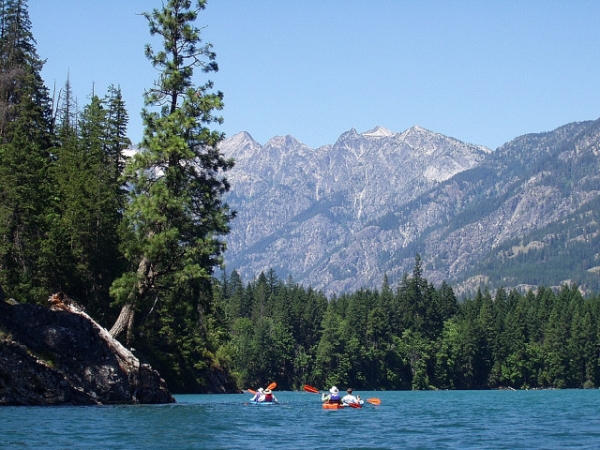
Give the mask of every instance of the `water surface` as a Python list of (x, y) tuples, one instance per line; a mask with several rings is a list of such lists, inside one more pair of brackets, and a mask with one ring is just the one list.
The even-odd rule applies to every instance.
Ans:
[(0, 407), (0, 448), (71, 449), (87, 448), (102, 449), (262, 449), (266, 448), (291, 449), (306, 448), (335, 449), (600, 449), (600, 390), (549, 390), (545, 391), (445, 391), (411, 392), (360, 392), (362, 398), (377, 397), (383, 402), (380, 406), (366, 405), (363, 409), (321, 410), (319, 395), (302, 392), (275, 392), (281, 404), (277, 406), (253, 406), (246, 403), (252, 396), (243, 394), (219, 395), (178, 395), (176, 405), (154, 405), (86, 407)]

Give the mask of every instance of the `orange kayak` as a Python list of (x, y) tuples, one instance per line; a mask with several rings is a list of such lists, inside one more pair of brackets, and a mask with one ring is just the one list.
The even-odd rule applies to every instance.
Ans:
[(344, 405), (342, 404), (332, 403), (328, 403), (326, 402), (322, 404), (323, 409), (331, 409), (335, 410), (340, 409), (344, 409)]

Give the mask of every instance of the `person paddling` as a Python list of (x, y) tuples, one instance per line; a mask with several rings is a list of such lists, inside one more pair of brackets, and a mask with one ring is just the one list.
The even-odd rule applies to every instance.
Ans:
[(266, 389), (264, 392), (264, 399), (260, 401), (275, 403), (279, 403), (278, 402), (276, 398), (270, 389)]
[(346, 405), (353, 404), (361, 404), (360, 396), (355, 396), (354, 397), (352, 388), (348, 388), (347, 390), (347, 394), (342, 398), (342, 402)]
[(255, 402), (259, 402), (264, 401), (265, 393), (264, 395), (264, 390), (263, 388), (259, 388), (257, 392), (255, 394), (250, 401)]
[(341, 404), (342, 402), (339, 392), (338, 388), (335, 386), (331, 386), (333, 387), (329, 390), (329, 394), (322, 394), (322, 402)]

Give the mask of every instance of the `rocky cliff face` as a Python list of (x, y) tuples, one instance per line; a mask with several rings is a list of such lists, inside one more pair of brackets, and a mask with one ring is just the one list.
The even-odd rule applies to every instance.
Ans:
[(290, 275), (297, 281), (331, 293), (351, 290), (381, 282), (383, 274), (380, 262), (398, 246), (402, 247), (412, 235), (413, 229), (405, 228), (392, 234), (372, 225), (375, 220), (395, 212), (433, 187), (459, 173), (479, 165), (491, 152), (484, 147), (472, 145), (415, 126), (401, 133), (394, 133), (379, 127), (360, 135), (354, 129), (344, 133), (335, 144), (313, 150), (289, 136), (272, 138), (265, 146), (259, 145), (245, 132), (223, 141), (221, 148), (226, 156), (235, 158), (236, 166), (228, 176), (233, 187), (228, 201), (238, 213), (228, 240), (226, 259), (229, 270), (236, 269), (247, 280), (272, 267), (283, 279)]
[[(225, 154), (236, 159), (236, 166), (229, 176), (233, 186), (228, 201), (239, 213), (233, 224), (225, 258), (228, 270), (237, 270), (246, 281), (271, 268), (282, 278), (292, 277), (295, 281), (333, 294), (380, 287), (385, 273), (392, 285), (398, 284), (403, 274), (411, 272), (416, 252), (421, 254), (425, 277), (436, 284), (445, 280), (465, 291), (487, 283), (490, 288), (546, 284), (550, 278), (525, 275), (524, 271), (510, 276), (505, 275), (525, 252), (531, 266), (538, 266), (547, 273), (579, 252), (582, 265), (571, 268), (573, 273), (600, 272), (600, 262), (594, 254), (584, 255), (598, 234), (596, 201), (600, 201), (599, 150), (600, 120), (567, 124), (551, 132), (521, 136), (492, 152), (485, 148), (469, 144), (417, 127), (398, 134), (379, 128), (360, 134), (353, 130), (343, 133), (335, 144), (312, 150), (290, 136), (273, 138), (263, 147), (244, 132), (223, 141), (222, 149)], [(555, 275), (550, 283), (559, 284), (573, 279), (566, 269), (562, 275)], [(493, 269), (504, 273), (493, 280), (490, 273)], [(583, 250), (574, 244), (586, 245)]]
[(550, 132), (525, 135), (502, 146), (476, 168), (457, 175), (428, 194), (429, 199), (411, 209), (411, 213), (396, 217), (421, 229), (421, 251), (427, 255), (428, 274), (433, 281), (452, 280), (459, 290), (470, 291), (493, 273), (492, 287), (547, 286), (576, 282), (584, 292), (598, 291), (598, 277), (586, 275), (598, 270), (600, 262), (596, 249), (598, 244), (600, 187), (600, 120), (568, 124)]
[(141, 363), (132, 353), (110, 336), (108, 332), (77, 307), (55, 299), (51, 310), (37, 305), (22, 305), (15, 302), (0, 301), (0, 405), (79, 405), (157, 403), (170, 403), (175, 401), (158, 373), (149, 366)]

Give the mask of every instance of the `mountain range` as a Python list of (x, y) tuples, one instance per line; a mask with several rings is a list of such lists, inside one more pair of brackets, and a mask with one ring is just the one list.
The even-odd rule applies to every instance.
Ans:
[(318, 289), (329, 295), (379, 288), (385, 276), (391, 286), (398, 286), (404, 275), (411, 273), (419, 253), (424, 277), (436, 286), (445, 281), (459, 294), (468, 294), (479, 288), (522, 288), (577, 283), (585, 293), (600, 289), (600, 120), (570, 123), (551, 131), (520, 136), (494, 150), (471, 144), (415, 126), (399, 134), (380, 127), (360, 134), (354, 128), (342, 134), (334, 144), (311, 149), (291, 136), (275, 136), (262, 146), (244, 131), (222, 141), (220, 150), (237, 163), (227, 175), (232, 187), (226, 198), (231, 207), (238, 212), (227, 240), (226, 271), (236, 270), (247, 282), (272, 269), (281, 278)]

